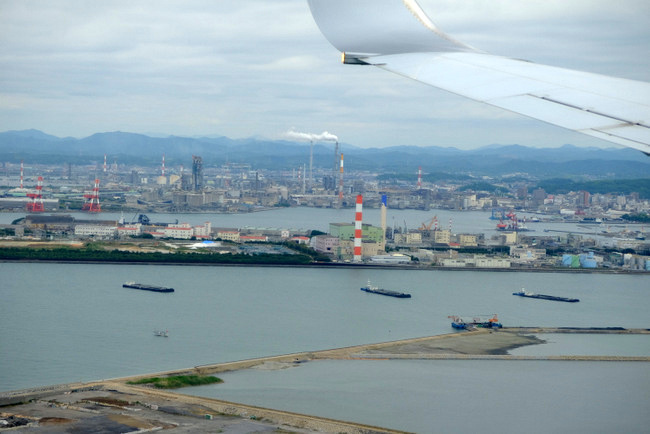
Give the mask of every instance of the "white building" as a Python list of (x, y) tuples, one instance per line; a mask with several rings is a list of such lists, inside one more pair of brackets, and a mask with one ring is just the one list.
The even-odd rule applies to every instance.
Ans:
[(217, 233), (217, 238), (228, 241), (237, 242), (241, 241), (240, 240), (240, 232), (237, 230), (219, 230)]
[(138, 236), (142, 234), (141, 226), (143, 226), (139, 223), (136, 224), (127, 224), (117, 227), (117, 233), (119, 237)]
[(115, 236), (117, 232), (117, 227), (115, 226), (100, 225), (86, 224), (80, 224), (75, 226), (74, 232), (75, 236), (83, 237), (87, 237), (92, 236), (106, 238), (111, 238)]
[(211, 221), (210, 223), (209, 221), (204, 223), (204, 225), (199, 226), (195, 226), (193, 229), (193, 235), (198, 238), (209, 238), (211, 234)]
[(189, 223), (183, 223), (176, 225), (172, 226), (168, 226), (162, 230), (165, 237), (177, 239), (191, 239), (193, 235), (193, 229)]
[(389, 264), (405, 264), (411, 262), (411, 257), (407, 255), (399, 254), (387, 254), (385, 255), (374, 255), (370, 257), (370, 262), (374, 263)]

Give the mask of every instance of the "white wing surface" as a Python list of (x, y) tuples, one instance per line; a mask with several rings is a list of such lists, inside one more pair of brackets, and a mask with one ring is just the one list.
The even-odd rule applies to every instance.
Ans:
[(606, 76), (537, 64), (531, 62), (501, 57), (482, 52), (453, 39), (436, 27), (414, 0), (308, 0), (314, 18), (323, 34), (343, 55), (344, 63), (373, 65), (445, 90), (553, 124), (638, 150), (650, 155), (650, 83)]

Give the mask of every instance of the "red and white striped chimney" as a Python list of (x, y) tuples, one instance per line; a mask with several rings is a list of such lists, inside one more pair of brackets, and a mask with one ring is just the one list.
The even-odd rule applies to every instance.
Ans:
[(418, 177), (417, 186), (418, 190), (421, 189), (422, 184), (421, 181), (421, 175), (422, 173), (421, 166), (419, 166), (418, 171)]
[(164, 178), (165, 174), (165, 154), (163, 154), (162, 157), (162, 164), (161, 173)]
[(107, 156), (105, 153), (104, 155), (103, 172), (106, 173), (107, 171)]
[(354, 239), (354, 255), (353, 262), (361, 262), (362, 258), (362, 195), (357, 195), (356, 200), (355, 226)]
[(24, 187), (23, 181), (24, 179), (24, 169), (23, 160), (21, 160), (20, 171), (20, 188), (23, 189)]

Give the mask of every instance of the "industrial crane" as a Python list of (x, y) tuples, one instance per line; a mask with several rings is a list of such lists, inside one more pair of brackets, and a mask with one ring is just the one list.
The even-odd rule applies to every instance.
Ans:
[(428, 222), (423, 222), (418, 229), (419, 231), (423, 232), (425, 236), (429, 236), (430, 234), (431, 227), (437, 222), (437, 215), (433, 215), (435, 216)]

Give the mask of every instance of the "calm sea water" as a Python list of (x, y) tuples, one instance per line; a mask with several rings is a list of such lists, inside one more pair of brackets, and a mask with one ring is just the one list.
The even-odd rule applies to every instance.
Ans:
[[(451, 332), (447, 315), (497, 314), (506, 326), (620, 326), (630, 328), (649, 328), (650, 275), (634, 275), (398, 270), (121, 265), (30, 264), (0, 263), (0, 390), (132, 375), (211, 363), (431, 335)], [(644, 432), (648, 422), (649, 363), (414, 361), (329, 361), (306, 364), (289, 370), (267, 372), (254, 370), (225, 374), (226, 383), (214, 388), (183, 390), (242, 402), (420, 432), (448, 432), (456, 428), (484, 432), (553, 432), (612, 432), (615, 421), (619, 432)], [(574, 354), (649, 355), (650, 341), (644, 336), (552, 336), (548, 344), (517, 350), (527, 354)], [(328, 221), (344, 221), (342, 210), (304, 211), (297, 217), (285, 210), (252, 214), (256, 219), (230, 215), (239, 225), (212, 219), (214, 226), (304, 227), (307, 218), (326, 229)], [(580, 298), (580, 303), (554, 303), (511, 296), (522, 286), (533, 291)], [(382, 287), (410, 292), (414, 298), (403, 300), (363, 293), (358, 289), (370, 279)], [(131, 280), (174, 287), (177, 291), (171, 295), (121, 288), (122, 283)], [(492, 226), (485, 213), (460, 213), (459, 222)], [(416, 225), (434, 213), (420, 212), (407, 217)], [(155, 329), (169, 329), (169, 339), (153, 336)], [(191, 215), (193, 224), (206, 221), (206, 215)]]
[(271, 371), (252, 369), (221, 374), (224, 384), (196, 387), (192, 394), (346, 420), (420, 433), (437, 433), (470, 432), (486, 434), (521, 433), (646, 433), (650, 418), (650, 377), (647, 363), (618, 362), (482, 361), (353, 361), (331, 360), (305, 363), (290, 369)]
[[(131, 375), (227, 361), (446, 333), (451, 331), (447, 315), (498, 314), (504, 325), (539, 326), (616, 326), (647, 329), (650, 294), (647, 275), (627, 275), (428, 271), (128, 265), (30, 264), (0, 263), (2, 314), (0, 318), (0, 390)], [(388, 406), (408, 405), (413, 411), (386, 426), (408, 429), (417, 421), (421, 433), (431, 417), (421, 411), (421, 397), (417, 391), (419, 372), (436, 380), (438, 373), (452, 372), (439, 388), (457, 390), (444, 398), (457, 401), (462, 408), (466, 399), (480, 399), (486, 407), (504, 416), (514, 410), (490, 398), (490, 389), (504, 381), (512, 388), (519, 386), (507, 373), (514, 370), (527, 380), (520, 393), (539, 403), (539, 388), (545, 396), (556, 396), (544, 388), (566, 387), (562, 383), (552, 384), (542, 379), (581, 373), (572, 380), (574, 389), (583, 391), (591, 404), (604, 409), (604, 395), (594, 399), (591, 393), (604, 376), (624, 377), (622, 381), (609, 381), (603, 392), (612, 397), (630, 392), (634, 397), (648, 393), (648, 363), (611, 363), (597, 369), (593, 363), (519, 362), (460, 363), (399, 361), (382, 364), (361, 361), (359, 365), (311, 364), (289, 372), (305, 372), (312, 381), (298, 377), (293, 382), (286, 380), (286, 388), (296, 391), (300, 401), (329, 389), (319, 381), (330, 376), (345, 379), (346, 390), (333, 390), (329, 396), (366, 394)], [(342, 401), (333, 398), (326, 406), (318, 398), (307, 413), (384, 425), (385, 419), (376, 418), (376, 408), (362, 400), (350, 407), (352, 414), (337, 411)], [(650, 352), (650, 339), (624, 340), (604, 344), (609, 354), (646, 355)], [(554, 303), (511, 296), (521, 285), (534, 290), (580, 298), (580, 303)], [(410, 291), (412, 299), (397, 299), (367, 294), (358, 289), (370, 279), (386, 288)], [(131, 280), (176, 287), (176, 293), (162, 294), (122, 288), (121, 283)], [(233, 395), (218, 395), (225, 399), (239, 400), (236, 394), (250, 389), (250, 396), (267, 395), (244, 381), (228, 380), (226, 389), (242, 389)], [(294, 397), (285, 401), (283, 392), (273, 395), (263, 405), (303, 412), (303, 406), (293, 407)], [(369, 367), (379, 370), (373, 380), (354, 374)], [(592, 335), (577, 339), (578, 347), (591, 348)], [(154, 329), (169, 329), (169, 338), (154, 337)], [(624, 411), (633, 413), (640, 404), (626, 402)], [(334, 371), (308, 372), (323, 366)], [(573, 395), (560, 402), (572, 406)], [(554, 376), (557, 368), (569, 373)]]
[[(172, 223), (176, 221), (198, 225), (210, 220), (213, 227), (244, 228), (248, 227), (259, 228), (314, 229), (325, 232), (329, 231), (329, 222), (343, 222), (354, 223), (354, 208), (340, 209), (298, 207), (296, 208), (281, 208), (258, 212), (239, 214), (194, 213), (186, 214), (147, 214), (153, 222)], [(491, 212), (475, 211), (432, 210), (428, 211), (387, 209), (387, 224), (388, 228), (413, 229), (418, 228), (423, 222), (428, 224), (435, 215), (438, 220), (438, 228), (449, 229), (450, 225), (453, 233), (484, 233), (489, 236), (496, 234), (496, 221), (489, 219)], [(531, 234), (548, 235), (559, 234), (555, 232), (544, 232), (544, 230), (557, 231), (570, 231), (577, 233), (589, 234), (597, 238), (604, 229), (615, 231), (624, 229), (626, 225), (580, 225), (573, 223), (533, 223), (529, 222), (525, 225), (532, 230)], [(122, 213), (107, 213), (93, 214), (77, 212), (69, 214), (78, 219), (99, 220), (120, 220)], [(380, 210), (366, 207), (363, 212), (365, 222), (376, 226), (380, 226)], [(0, 213), (0, 224), (8, 224), (17, 219), (24, 217), (26, 213)], [(123, 217), (128, 221), (137, 220), (137, 213), (124, 213)]]

